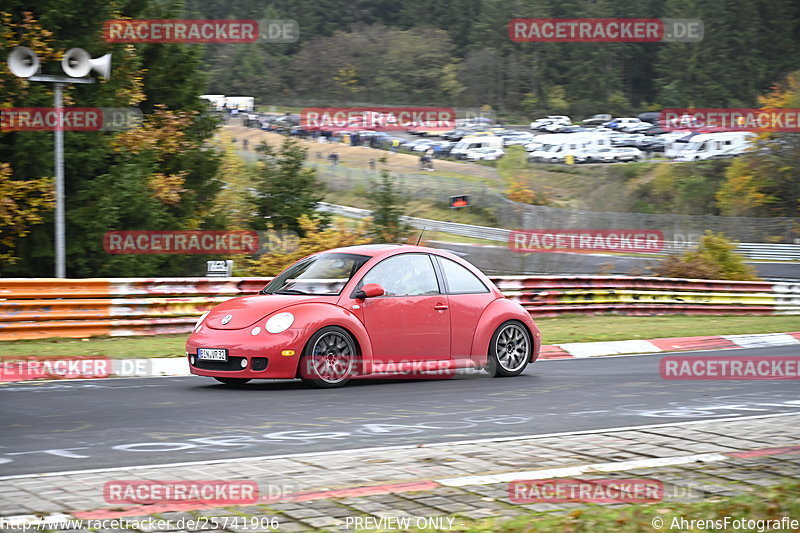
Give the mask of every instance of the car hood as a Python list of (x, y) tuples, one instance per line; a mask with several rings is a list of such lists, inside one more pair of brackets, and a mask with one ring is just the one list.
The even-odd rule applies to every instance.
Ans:
[[(275, 312), (293, 305), (314, 302), (334, 303), (338, 300), (338, 296), (288, 295), (254, 295), (234, 298), (218, 305), (210, 312), (203, 324), (214, 329), (228, 330), (241, 329), (253, 325), (258, 321)], [(230, 315), (227, 323), (223, 324), (223, 320)]]

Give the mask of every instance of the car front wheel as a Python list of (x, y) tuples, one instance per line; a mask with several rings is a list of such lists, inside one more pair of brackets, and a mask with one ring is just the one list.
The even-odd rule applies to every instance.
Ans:
[(330, 326), (321, 329), (314, 334), (308, 342), (301, 360), (300, 378), (307, 384), (320, 388), (332, 388), (342, 386), (348, 382), (356, 372), (358, 354), (355, 343), (351, 335), (345, 329), (335, 326)]
[(494, 377), (507, 377), (516, 376), (523, 372), (530, 359), (532, 351), (532, 341), (527, 328), (517, 321), (513, 320), (502, 323), (494, 333), (490, 342), (487, 372)]

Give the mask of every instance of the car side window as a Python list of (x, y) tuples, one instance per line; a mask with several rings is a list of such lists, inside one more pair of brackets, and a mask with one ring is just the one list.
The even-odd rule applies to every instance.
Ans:
[(460, 294), (483, 293), (490, 292), (484, 284), (477, 276), (461, 265), (443, 257), (439, 257), (447, 283), (449, 294)]
[(368, 272), (361, 281), (360, 286), (372, 283), (379, 283), (384, 289), (384, 296), (412, 296), (441, 294), (430, 257), (426, 254), (402, 254), (393, 256), (379, 263)]

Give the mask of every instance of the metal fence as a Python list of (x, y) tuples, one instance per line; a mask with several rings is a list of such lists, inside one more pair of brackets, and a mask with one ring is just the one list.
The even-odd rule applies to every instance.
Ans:
[[(508, 243), (511, 230), (500, 228), (472, 225), (405, 216), (404, 219), (406, 223), (416, 228), (452, 234), (461, 236)], [(740, 243), (737, 247), (737, 252), (750, 259), (762, 259), (792, 261), (800, 261), (800, 245), (788, 244)], [(319, 204), (320, 210), (352, 218), (364, 218), (370, 215), (369, 210), (331, 204), (323, 202)], [(663, 255), (679, 252), (687, 248), (695, 241), (675, 240), (666, 240), (662, 251), (651, 255)]]
[[(524, 204), (508, 200), (499, 189), (483, 182), (413, 173), (392, 173), (401, 192), (405, 197), (447, 204), (450, 196), (469, 194), (473, 206), (487, 210), (500, 228), (527, 229), (657, 230), (663, 232), (665, 239), (679, 248), (696, 241), (708, 230), (724, 233), (728, 238), (744, 243), (791, 243), (800, 236), (800, 219), (777, 217), (769, 218), (611, 212), (601, 212)], [(349, 190), (366, 191), (380, 174), (377, 170), (357, 169), (316, 162), (311, 164), (321, 181), (332, 190), (339, 191)], [(769, 252), (757, 251), (753, 258), (772, 258)]]

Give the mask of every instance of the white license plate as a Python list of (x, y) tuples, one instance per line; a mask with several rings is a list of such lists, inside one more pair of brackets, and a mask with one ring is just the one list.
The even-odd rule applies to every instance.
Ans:
[(228, 358), (227, 349), (218, 349), (198, 348), (197, 356), (198, 360), (220, 361), (227, 362)]

